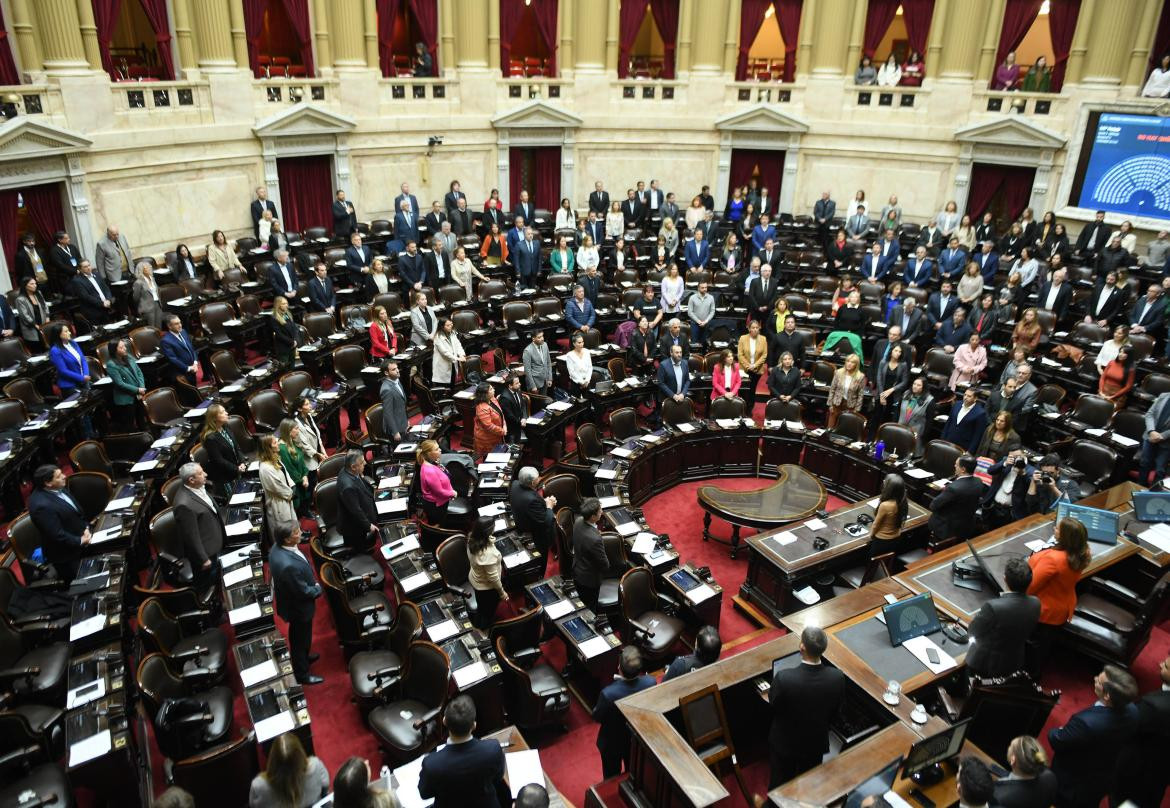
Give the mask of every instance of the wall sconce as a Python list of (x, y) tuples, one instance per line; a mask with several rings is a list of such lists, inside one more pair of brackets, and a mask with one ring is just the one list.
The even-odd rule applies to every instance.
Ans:
[(289, 90), (289, 101), (294, 104), (299, 103), (303, 100), (304, 94), (303, 88), (299, 87), (291, 87)]
[(3, 96), (0, 100), (0, 114), (6, 120), (10, 120), (18, 116), (20, 98), (18, 95), (9, 93)]

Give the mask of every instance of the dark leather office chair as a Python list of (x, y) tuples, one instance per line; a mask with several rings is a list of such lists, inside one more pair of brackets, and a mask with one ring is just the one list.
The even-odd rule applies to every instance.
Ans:
[[(41, 412), (47, 409), (49, 404), (31, 379), (24, 378), (17, 378), (3, 386), (4, 395), (11, 399), (21, 401), (28, 412), (33, 413)], [(58, 400), (54, 396), (53, 401)]]
[(368, 408), (365, 412), (366, 431), (348, 429), (345, 433), (345, 441), (348, 447), (360, 450), (364, 453), (378, 453), (394, 447), (397, 443), (392, 437), (385, 432), (383, 418), (383, 405), (379, 403)]
[(149, 523), (149, 534), (151, 543), (154, 547), (157, 565), (165, 581), (172, 586), (179, 587), (193, 586), (195, 578), (191, 563), (185, 556), (185, 550), (172, 509), (168, 507), (156, 514)]
[(1107, 427), (1115, 411), (1113, 403), (1098, 395), (1085, 393), (1081, 395), (1077, 400), (1067, 420), (1068, 425), (1074, 428), (1103, 428)]
[(665, 424), (674, 425), (688, 423), (694, 420), (694, 403), (689, 397), (677, 402), (671, 397), (662, 401), (661, 408), (661, 416)]
[(556, 534), (556, 551), (559, 567), (564, 575), (571, 576), (573, 557), (572, 537), (575, 521), (575, 514), (571, 508), (558, 506), (555, 514)]
[(742, 398), (737, 396), (732, 398), (728, 398), (720, 397), (711, 401), (709, 408), (709, 416), (714, 419), (737, 419), (745, 416), (746, 405)]
[[(9, 621), (14, 628), (23, 635), (25, 646), (39, 641), (58, 642), (68, 642), (68, 635), (71, 618), (67, 611), (67, 601), (59, 613), (50, 610), (27, 612), (17, 615), (13, 613), (12, 604), (15, 597), (28, 603), (27, 598), (36, 596), (36, 591), (42, 587), (27, 587), (19, 581), (13, 570), (4, 566), (0, 570), (0, 614), (7, 615)], [(50, 584), (47, 588), (56, 589), (56, 585)]]
[(247, 405), (257, 430), (274, 434), (282, 420), (286, 417), (287, 407), (283, 397), (278, 391), (271, 389), (264, 389), (251, 394), (247, 400)]
[(615, 439), (622, 442), (641, 434), (641, 430), (637, 422), (637, 414), (635, 409), (631, 407), (624, 407), (614, 410), (610, 415), (610, 431)]
[(923, 370), (931, 387), (938, 388), (947, 387), (954, 368), (954, 354), (947, 352), (940, 347), (933, 347), (927, 351), (923, 361)]
[(8, 538), (20, 565), (23, 579), (28, 582), (56, 579), (56, 572), (49, 562), (34, 560), (34, 553), (41, 547), (43, 540), (40, 533), (27, 512), (23, 512), (10, 522), (8, 528)]
[(557, 508), (568, 507), (578, 511), (583, 500), (580, 489), (580, 480), (573, 474), (555, 474), (540, 481), (537, 487), (543, 489), (544, 496), (556, 496)]
[[(165, 657), (157, 653), (152, 653), (143, 658), (137, 670), (137, 681), (144, 707), (154, 724), (156, 739), (163, 754), (172, 759), (186, 757), (190, 748), (207, 749), (226, 739), (233, 723), (233, 695), (231, 689), (223, 684), (200, 690), (198, 683), (206, 678), (200, 674), (175, 675)], [(167, 715), (160, 716), (159, 711), (168, 700), (184, 699), (189, 697), (203, 703), (205, 709), (178, 721), (171, 721)]]
[[(13, 773), (7, 770), (9, 764), (18, 762), (7, 757), (18, 751), (41, 752), (47, 760), (57, 760), (64, 754), (66, 745), (65, 710), (55, 707), (36, 704), (14, 705), (6, 703), (13, 701), (10, 696), (0, 697), (0, 772), (2, 777), (11, 778)], [(0, 802), (0, 805), (17, 805), (16, 802)]]
[(51, 806), (55, 808), (73, 808), (76, 804), (73, 798), (73, 790), (63, 767), (53, 761), (59, 756), (50, 753), (35, 744), (21, 744), (21, 738), (15, 734), (6, 733), (0, 737), (0, 764), (3, 775), (4, 785), (0, 786), (0, 806)]
[(1006, 753), (1012, 739), (1022, 735), (1039, 736), (1062, 692), (1058, 690), (1046, 690), (1036, 684), (1026, 672), (1020, 671), (1007, 676), (985, 679), (972, 675), (968, 696), (958, 701), (943, 688), (938, 689), (943, 706), (952, 722), (972, 719), (967, 730), (967, 738), (1002, 764), (1007, 765)]
[(473, 615), (477, 609), (475, 591), (469, 581), (470, 563), (467, 552), (467, 539), (460, 534), (449, 537), (438, 546), (435, 556), (445, 589), (464, 600), (469, 612)]
[(167, 782), (188, 792), (194, 799), (194, 804), (198, 806), (208, 805), (241, 806), (248, 803), (252, 780), (260, 771), (255, 732), (250, 730), (236, 739), (186, 758), (174, 761), (167, 773)]
[(786, 402), (776, 399), (771, 399), (766, 403), (764, 417), (766, 421), (803, 421), (803, 407), (799, 401), (793, 400)]
[[(331, 554), (347, 547), (337, 525), (339, 516), (339, 512), (336, 475), (329, 478), (320, 478), (314, 489), (314, 504), (317, 514), (318, 537), (324, 550)], [(343, 458), (345, 453), (337, 454)]]
[(346, 577), (340, 566), (332, 562), (324, 562), (319, 569), (319, 578), (324, 588), (343, 651), (347, 657), (359, 650), (367, 650), (384, 641), (389, 632), (392, 611), (387, 597), (382, 591), (368, 590), (368, 581), (359, 577)]
[(385, 574), (383, 566), (369, 554), (358, 552), (346, 546), (330, 551), (324, 547), (319, 537), (314, 537), (309, 541), (311, 555), (317, 568), (327, 561), (338, 564), (347, 578), (366, 578), (371, 589), (383, 590), (385, 581)]
[(586, 465), (597, 465), (605, 459), (607, 448), (596, 425), (588, 422), (579, 426), (576, 431), (577, 453), (577, 459)]
[(80, 471), (68, 476), (66, 487), (81, 509), (87, 521), (91, 521), (103, 512), (113, 496), (113, 485), (109, 476), (102, 472), (96, 471)]
[(182, 407), (173, 389), (169, 387), (164, 387), (148, 391), (143, 398), (143, 403), (148, 421), (157, 431), (184, 423), (187, 408)]
[(655, 591), (652, 573), (644, 567), (636, 567), (629, 570), (622, 576), (619, 586), (619, 596), (621, 611), (630, 632), (629, 640), (641, 649), (646, 660), (646, 668), (651, 671), (674, 656), (674, 648), (681, 638), (685, 623), (671, 614), (677, 609), (677, 604)]
[(865, 441), (867, 419), (859, 413), (848, 411), (844, 411), (839, 414), (837, 423), (829, 432), (843, 436), (853, 441)]
[(219, 386), (225, 386), (244, 379), (244, 372), (239, 366), (234, 355), (229, 350), (220, 350), (212, 354), (209, 359), (213, 374)]
[(1067, 464), (1071, 468), (1083, 475), (1079, 483), (1079, 495), (1082, 499), (1108, 486), (1118, 462), (1118, 453), (1110, 447), (1090, 440), (1078, 440), (1073, 443)]
[(608, 565), (600, 584), (597, 611), (611, 617), (616, 617), (621, 610), (619, 585), (621, 576), (632, 566), (627, 557), (625, 541), (618, 533), (606, 531), (602, 533), (602, 544), (606, 554)]
[(278, 384), (280, 392), (285, 401), (290, 402), (314, 387), (315, 383), (311, 375), (305, 371), (298, 370), (285, 373), (280, 376)]
[(569, 690), (565, 681), (552, 665), (542, 659), (541, 641), (543, 608), (539, 605), (534, 609), (514, 618), (496, 623), (491, 631), (505, 675), (505, 697), (509, 719), (521, 728), (542, 727), (550, 724), (563, 726), (570, 704)]
[(884, 442), (886, 455), (895, 452), (899, 457), (906, 458), (911, 457), (915, 451), (917, 440), (914, 431), (904, 425), (893, 423), (884, 423), (878, 427), (875, 440)]
[(1127, 605), (1109, 589), (1102, 587), (1086, 592), (1084, 604), (1078, 596), (1078, 604), (1073, 616), (1057, 636), (1060, 641), (1083, 653), (1103, 661), (1128, 667), (1147, 645), (1153, 625), (1163, 618), (1170, 596), (1170, 573), (1166, 573), (1137, 606)]
[(172, 668), (187, 673), (199, 669), (207, 670), (207, 679), (211, 684), (222, 681), (226, 665), (228, 648), (226, 635), (217, 629), (212, 628), (197, 632), (186, 629), (181, 618), (171, 614), (157, 599), (149, 598), (141, 603), (138, 610), (138, 631), (144, 650), (160, 653), (168, 660)]
[(388, 763), (394, 768), (434, 749), (441, 738), (441, 717), (448, 698), (450, 672), (450, 662), (446, 654), (435, 644), (424, 641), (411, 642), (406, 658), (401, 683), (401, 692), (397, 699), (387, 702), (371, 711), (367, 720)]
[(927, 444), (920, 464), (921, 468), (932, 473), (937, 478), (948, 478), (954, 475), (955, 463), (964, 452), (962, 448), (955, 444), (941, 439), (934, 439)]
[(417, 605), (409, 601), (401, 601), (394, 622), (390, 628), (387, 646), (357, 653), (350, 659), (349, 670), (354, 697), (364, 717), (382, 701), (381, 694), (398, 683), (404, 661), (408, 655), (410, 644), (422, 636), (422, 617)]
[(76, 472), (88, 471), (104, 473), (112, 479), (115, 475), (114, 465), (108, 456), (101, 442), (94, 440), (86, 440), (75, 445), (69, 452), (70, 460)]
[(37, 645), (38, 638), (21, 631), (7, 615), (0, 615), (0, 690), (13, 693), (17, 704), (32, 702), (51, 706), (65, 703), (69, 649), (69, 642), (47, 642)]
[(345, 467), (345, 452), (338, 452), (331, 455), (321, 462), (318, 468), (318, 482), (336, 478), (341, 469)]

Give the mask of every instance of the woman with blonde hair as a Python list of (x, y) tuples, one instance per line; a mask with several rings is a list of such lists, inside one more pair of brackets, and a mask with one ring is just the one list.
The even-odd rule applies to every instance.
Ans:
[(477, 278), (481, 281), (488, 281), (487, 277), (482, 274), (467, 257), (465, 247), (459, 246), (455, 249), (454, 258), (451, 262), (451, 277), (454, 282), (463, 287), (467, 300), (473, 299), (473, 278)]
[(291, 315), (287, 298), (278, 295), (274, 298), (271, 319), (274, 358), (281, 362), (291, 365), (295, 361), (297, 341), (299, 335), (297, 325)]
[(432, 525), (441, 525), (446, 515), (449, 504), (456, 494), (447, 471), (439, 462), (441, 455), (439, 444), (433, 440), (423, 440), (416, 449), (416, 460), (420, 481), (420, 490), (423, 509), (427, 519)]
[(624, 234), (624, 218), (618, 201), (613, 201), (609, 213), (606, 214), (605, 221), (605, 231), (608, 238), (616, 240)]
[(673, 219), (669, 217), (665, 217), (658, 235), (664, 242), (669, 260), (673, 260), (677, 254), (680, 242), (679, 232)]
[(384, 259), (379, 256), (374, 258), (371, 264), (369, 277), (373, 284), (377, 294), (383, 294), (389, 292), (389, 278), (386, 273)]
[(278, 525), (293, 526), (298, 524), (294, 502), (297, 481), (292, 478), (282, 463), (278, 435), (269, 434), (260, 437), (258, 443), (259, 477), (265, 497), (265, 507), (271, 530), (275, 531)]
[(268, 753), (265, 771), (255, 776), (252, 780), (249, 797), (249, 808), (308, 808), (323, 798), (329, 792), (329, 774), (321, 760), (315, 756), (307, 756), (299, 739), (294, 733), (288, 732), (275, 737)]
[(278, 433), (280, 438), (279, 451), (281, 462), (294, 484), (293, 506), (298, 516), (305, 515), (311, 498), (310, 484), (305, 456), (299, 445), (299, 436), (300, 426), (294, 418), (284, 418), (280, 423)]
[(1035, 352), (1044, 331), (1039, 321), (1036, 307), (1028, 307), (1023, 313), (1012, 334), (1012, 341), (1013, 347), (1022, 347), (1029, 353)]
[(212, 491), (216, 499), (226, 503), (230, 497), (235, 482), (247, 468), (247, 464), (243, 462), (243, 456), (228, 425), (229, 415), (225, 407), (219, 404), (213, 404), (208, 407), (200, 440), (209, 460), (204, 464), (204, 470), (209, 480), (213, 484)]
[(1011, 774), (996, 781), (992, 803), (1001, 808), (1047, 808), (1056, 802), (1058, 791), (1057, 776), (1049, 769), (1046, 753), (1037, 739), (1031, 736), (1017, 736), (1008, 745), (1007, 756)]
[(829, 409), (827, 428), (832, 430), (836, 425), (842, 411), (859, 411), (863, 399), (866, 378), (860, 367), (860, 357), (856, 354), (849, 354), (846, 358), (843, 366), (834, 373), (830, 386), (827, 402)]
[[(387, 310), (384, 306), (379, 305), (374, 308), (374, 317), (369, 327), (370, 345), (370, 355), (375, 360), (383, 360), (393, 355), (397, 348), (397, 336)], [(375, 361), (374, 365), (379, 365), (381, 361)]]

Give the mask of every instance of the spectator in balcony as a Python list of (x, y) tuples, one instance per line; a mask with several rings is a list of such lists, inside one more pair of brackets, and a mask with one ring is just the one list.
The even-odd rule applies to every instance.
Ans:
[(415, 55), (413, 60), (415, 77), (432, 77), (434, 74), (434, 67), (432, 58), (424, 42), (417, 42), (415, 46)]
[(870, 56), (863, 56), (859, 66), (855, 72), (855, 85), (871, 86), (877, 84), (877, 71), (874, 67)]
[(1161, 57), (1158, 67), (1154, 68), (1142, 90), (1141, 94), (1143, 97), (1162, 98), (1170, 96), (1170, 52)]
[(892, 53), (878, 71), (877, 76), (877, 85), (882, 86), (890, 87), (896, 86), (900, 83), (902, 76), (902, 71), (897, 62), (896, 56)]
[(911, 51), (910, 55), (901, 67), (901, 78), (899, 84), (902, 86), (913, 87), (917, 87), (921, 86), (925, 71), (924, 62), (921, 54), (917, 51)]
[(1022, 88), (1024, 92), (1050, 92), (1052, 73), (1045, 56), (1040, 55), (1029, 69), (1023, 81)]
[(1009, 91), (1019, 90), (1019, 82), (1020, 68), (1016, 61), (1016, 52), (1012, 50), (1007, 53), (1003, 63), (996, 69), (992, 83), (992, 90)]

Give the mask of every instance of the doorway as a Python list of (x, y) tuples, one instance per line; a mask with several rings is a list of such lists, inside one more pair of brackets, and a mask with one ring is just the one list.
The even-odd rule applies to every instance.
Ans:
[(996, 233), (1005, 233), (1029, 204), (1035, 179), (1035, 167), (979, 163), (973, 163), (967, 209), (974, 224), (978, 224), (984, 213), (991, 211)]
[(311, 227), (323, 227), (332, 230), (333, 173), (332, 158), (326, 154), (298, 157), (282, 157), (277, 159), (277, 170), (280, 189), (280, 205), (278, 209), (285, 232), (302, 232)]
[(786, 151), (778, 150), (732, 148), (727, 199), (731, 200), (734, 189), (750, 186), (753, 178), (756, 182), (755, 187), (761, 191), (766, 187), (769, 201), (767, 213), (772, 217), (776, 217)]
[(536, 208), (554, 212), (559, 206), (562, 195), (561, 182), (561, 149), (558, 145), (546, 147), (514, 147), (509, 149), (509, 203), (513, 209), (519, 201), (521, 190), (528, 190), (530, 203)]

